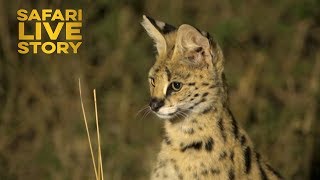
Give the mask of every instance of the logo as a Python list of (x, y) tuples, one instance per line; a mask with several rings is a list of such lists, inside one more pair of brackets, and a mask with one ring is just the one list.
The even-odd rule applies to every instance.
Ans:
[(56, 9), (43, 9), (39, 11), (35, 9), (29, 11), (25, 9), (20, 9), (17, 11), (18, 29), (18, 53), (22, 54), (26, 54), (30, 53), (35, 54), (42, 52), (46, 54), (50, 54), (54, 53), (59, 54), (77, 54), (82, 42), (81, 27), (82, 29), (82, 9), (68, 9), (64, 10)]

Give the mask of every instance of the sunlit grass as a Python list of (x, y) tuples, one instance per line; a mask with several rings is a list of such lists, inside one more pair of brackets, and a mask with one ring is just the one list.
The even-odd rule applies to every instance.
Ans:
[(98, 150), (98, 157), (97, 166), (96, 163), (95, 158), (92, 147), (90, 132), (89, 132), (87, 120), (85, 112), (85, 110), (82, 98), (81, 84), (80, 77), (79, 79), (79, 89), (80, 99), (83, 115), (85, 125), (88, 139), (90, 150), (91, 156), (95, 174), (96, 180), (104, 180), (103, 171), (103, 167), (101, 153), (101, 144), (100, 140), (99, 123), (97, 107), (96, 89), (93, 90), (94, 102), (95, 111), (96, 127), (97, 134)]

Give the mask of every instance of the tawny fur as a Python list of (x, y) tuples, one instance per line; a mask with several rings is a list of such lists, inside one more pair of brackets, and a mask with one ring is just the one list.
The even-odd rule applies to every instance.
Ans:
[[(157, 59), (154, 65), (150, 70), (149, 75), (151, 97), (160, 100), (164, 102), (163, 106), (155, 112), (160, 117), (165, 118), (165, 135), (157, 161), (151, 175), (151, 180), (159, 180), (166, 179), (175, 180), (220, 179), (224, 180), (243, 179), (255, 180), (276, 179), (281, 179), (280, 175), (277, 173), (268, 165), (264, 161), (256, 151), (250, 139), (244, 130), (238, 125), (229, 109), (227, 91), (227, 86), (225, 82), (223, 71), (223, 64), (224, 60), (222, 52), (219, 46), (207, 33), (200, 31), (189, 25), (182, 25), (177, 29), (170, 29), (170, 32), (163, 33), (166, 26), (167, 25), (144, 16), (143, 25), (147, 30), (149, 35), (154, 39), (158, 52)], [(173, 91), (170, 87), (174, 81), (182, 84), (182, 88), (178, 91)], [(161, 23), (161, 27), (156, 25)], [(158, 37), (160, 33), (162, 38)]]

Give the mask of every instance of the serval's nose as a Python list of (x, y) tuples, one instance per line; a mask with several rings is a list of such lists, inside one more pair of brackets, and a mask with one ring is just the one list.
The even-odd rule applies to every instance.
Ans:
[(164, 105), (164, 100), (162, 99), (155, 98), (151, 98), (149, 105), (151, 109), (152, 110), (156, 112)]

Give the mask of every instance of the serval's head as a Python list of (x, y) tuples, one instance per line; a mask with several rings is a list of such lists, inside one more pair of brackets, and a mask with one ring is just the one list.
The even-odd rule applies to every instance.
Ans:
[(180, 115), (184, 116), (193, 113), (204, 113), (214, 108), (216, 103), (225, 101), (226, 97), (223, 76), (223, 56), (219, 46), (210, 36), (207, 32), (201, 31), (188, 24), (183, 24), (177, 28), (164, 22), (158, 21), (144, 15), (142, 25), (153, 40), (157, 50), (157, 54), (155, 63), (149, 72), (150, 93), (151, 93), (150, 107), (155, 114), (161, 118), (170, 119), (177, 117)]

